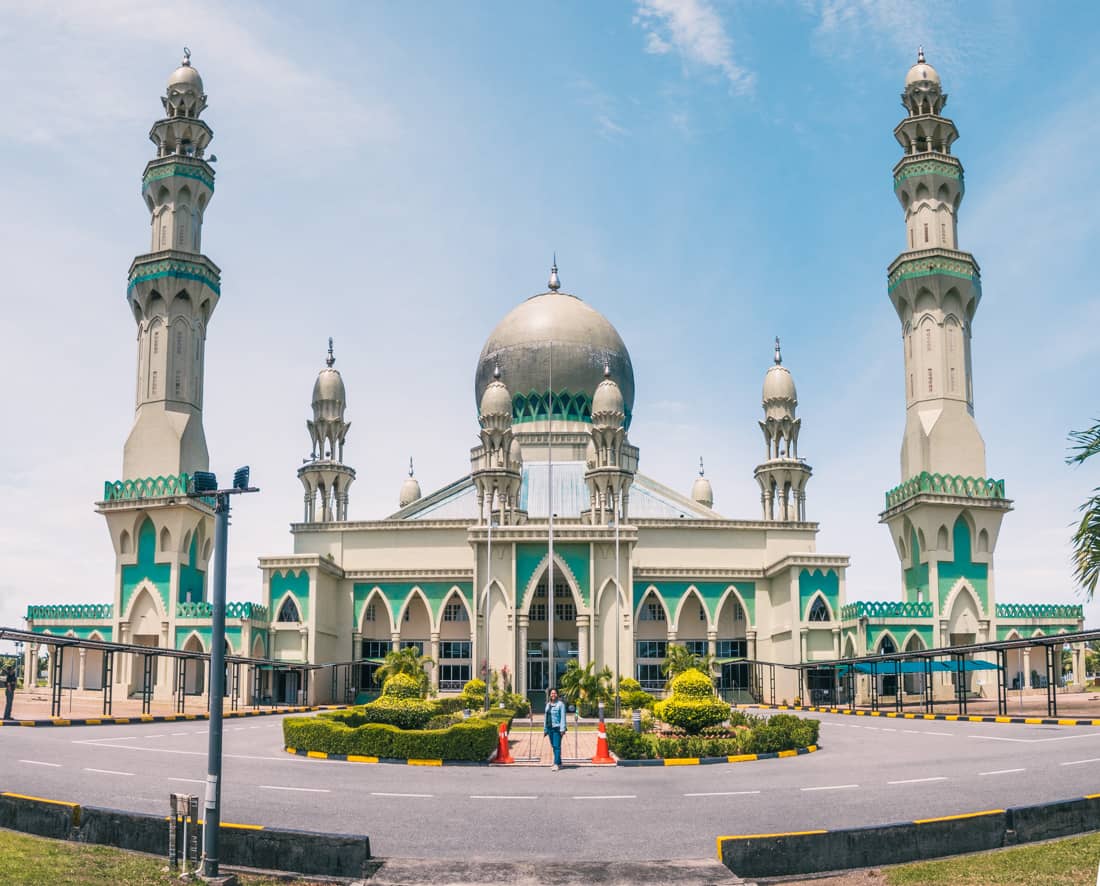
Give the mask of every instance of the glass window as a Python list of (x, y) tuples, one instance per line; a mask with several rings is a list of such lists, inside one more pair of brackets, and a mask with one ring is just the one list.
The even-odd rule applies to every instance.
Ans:
[(716, 644), (716, 656), (719, 658), (744, 658), (747, 654), (747, 643), (743, 640), (719, 640)]
[(564, 622), (575, 621), (576, 615), (575, 604), (571, 602), (564, 603), (560, 602), (556, 602), (554, 607), (555, 615), (555, 620)]
[(424, 641), (420, 640), (402, 640), (400, 646), (401, 649), (412, 648), (416, 649), (419, 655), (424, 655)]
[(640, 663), (636, 665), (636, 678), (641, 685), (643, 689), (660, 689), (664, 687), (665, 680), (661, 672), (661, 666), (658, 664)]
[(373, 622), (376, 620), (376, 609), (374, 603), (371, 603), (366, 606), (364, 617), (364, 621)]
[(682, 643), (692, 655), (703, 656), (707, 654), (707, 640), (686, 640)]
[(440, 659), (471, 659), (471, 645), (469, 641), (442, 641), (440, 645)]
[(383, 659), (392, 649), (391, 642), (387, 640), (364, 640), (362, 643), (362, 658)]
[(666, 621), (664, 607), (659, 603), (654, 601), (647, 601), (643, 607), (640, 616), (640, 621)]
[(444, 691), (454, 691), (461, 690), (466, 682), (471, 679), (471, 668), (469, 664), (441, 664), (439, 668), (440, 674), (440, 689)]
[(449, 622), (461, 622), (468, 621), (468, 615), (465, 606), (460, 602), (451, 602), (444, 607), (443, 620)]
[(546, 621), (546, 603), (537, 603), (531, 605), (529, 617), (530, 621)]
[(699, 621), (706, 621), (707, 619), (705, 608), (701, 605), (699, 608)]
[(817, 596), (812, 605), (809, 614), (808, 621), (813, 622), (826, 622), (830, 621), (828, 609), (824, 600), (821, 596)]
[(636, 642), (636, 657), (640, 659), (664, 659), (667, 654), (667, 641), (657, 640), (642, 640)]
[(299, 611), (297, 605), (292, 597), (287, 597), (281, 606), (277, 618), (277, 622), (300, 622)]

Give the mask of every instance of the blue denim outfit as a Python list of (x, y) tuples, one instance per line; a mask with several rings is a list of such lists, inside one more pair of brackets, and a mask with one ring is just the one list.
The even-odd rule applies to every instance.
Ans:
[(561, 767), (561, 749), (562, 737), (567, 730), (567, 716), (565, 704), (559, 697), (557, 702), (547, 702), (545, 714), (544, 733), (549, 736), (553, 752), (553, 765)]

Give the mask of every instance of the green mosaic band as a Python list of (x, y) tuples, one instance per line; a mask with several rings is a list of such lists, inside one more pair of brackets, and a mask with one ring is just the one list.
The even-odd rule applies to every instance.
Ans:
[(99, 620), (112, 618), (113, 612), (113, 604), (46, 604), (28, 606), (27, 615), (27, 620), (59, 619), (68, 620), (80, 619)]
[(190, 479), (189, 474), (183, 473), (178, 475), (161, 476), (119, 481), (106, 481), (104, 485), (104, 501), (119, 501), (143, 498), (155, 498), (176, 495), (187, 495)]
[(894, 174), (894, 184), (895, 188), (902, 182), (909, 178), (922, 175), (937, 175), (958, 180), (963, 180), (963, 171), (961, 165), (957, 163), (953, 164), (942, 160), (921, 160), (910, 163), (906, 163)]
[(1005, 498), (1005, 480), (922, 472), (921, 473), (885, 493), (886, 510), (892, 508), (911, 498), (923, 493), (927, 493), (962, 496), (973, 498), (1001, 500)]
[(200, 166), (174, 162), (167, 165), (153, 167), (148, 169), (143, 177), (143, 183), (142, 188), (143, 192), (154, 182), (171, 177), (178, 177), (189, 178), (200, 181), (212, 191), (214, 190), (214, 180), (212, 175), (205, 169)]
[(171, 277), (194, 280), (203, 283), (220, 296), (220, 278), (206, 265), (179, 259), (167, 259), (137, 266), (132, 272), (127, 289), (128, 293), (139, 283), (158, 278)]
[(899, 263), (888, 277), (888, 291), (892, 292), (902, 282), (909, 279), (941, 275), (970, 280), (976, 287), (980, 287), (980, 277), (973, 263), (940, 255), (911, 259)]
[[(226, 618), (247, 619), (266, 623), (268, 619), (267, 607), (257, 603), (234, 601), (228, 601), (226, 605)], [(201, 600), (200, 602), (187, 602), (177, 604), (176, 616), (182, 618), (208, 618), (213, 616), (213, 604)]]
[(863, 617), (874, 618), (927, 618), (933, 615), (932, 602), (858, 601), (845, 605), (841, 610), (841, 620), (846, 621)]
[(1070, 604), (1034, 604), (1012, 603), (999, 603), (995, 605), (997, 618), (1027, 619), (1036, 618), (1059, 618), (1078, 619), (1083, 618), (1083, 606)]

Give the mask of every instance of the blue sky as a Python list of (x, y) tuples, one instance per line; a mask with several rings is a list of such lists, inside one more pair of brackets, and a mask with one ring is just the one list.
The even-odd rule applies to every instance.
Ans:
[(975, 405), (991, 475), (1004, 480), (1017, 509), (1006, 518), (996, 556), (999, 601), (1075, 601), (1067, 548), (1076, 506), (1100, 480), (1100, 465), (1065, 467), (1066, 433), (1100, 415), (1096, 394), (1100, 301), (1092, 259), (1099, 239), (1100, 6), (1010, 3), (742, 2), (471, 3), (161, 4), (131, 0), (42, 4), (0, 1), (5, 112), (0, 116), (0, 240), (3, 244), (5, 347), (0, 354), (6, 412), (0, 467), (0, 624), (18, 625), (28, 602), (110, 601), (113, 562), (107, 532), (92, 508), (106, 479), (118, 479), (133, 407), (134, 325), (125, 303), (125, 271), (149, 238), (139, 185), (165, 80), (188, 44), (208, 92), (219, 188), (205, 219), (204, 250), (222, 269), (223, 297), (208, 332), (205, 425), (215, 470), (248, 463), (264, 495), (239, 503), (231, 540), (230, 597), (259, 599), (256, 556), (291, 550), (287, 525), (302, 514), (296, 468), (310, 449), (304, 423), (329, 334), (349, 391), (348, 461), (359, 470), (349, 509), (354, 519), (392, 512), (410, 454), (425, 492), (465, 474), (477, 430), (472, 377), (484, 337), (513, 305), (544, 288), (551, 252), (556, 249), (564, 286), (609, 316), (633, 354), (638, 394), (631, 434), (646, 473), (687, 492), (703, 454), (721, 514), (755, 519), (760, 509), (752, 468), (764, 458), (759, 390), (777, 334), (800, 390), (801, 451), (814, 467), (807, 514), (820, 522), (819, 551), (851, 554), (848, 600), (898, 598), (899, 567), (886, 530), (876, 523), (885, 490), (897, 484), (904, 413), (900, 328), (886, 293), (885, 268), (904, 245), (903, 216), (890, 187), (903, 78), (919, 43), (942, 75), (967, 177), (959, 240), (982, 264), (984, 297), (974, 324)]

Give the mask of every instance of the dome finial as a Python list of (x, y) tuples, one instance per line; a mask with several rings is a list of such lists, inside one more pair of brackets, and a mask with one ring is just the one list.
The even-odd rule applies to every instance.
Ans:
[(553, 254), (553, 261), (548, 286), (549, 291), (557, 292), (560, 288), (560, 282), (558, 276), (558, 271), (556, 263), (556, 250)]
[(699, 461), (699, 476), (702, 477), (704, 476), (704, 471), (703, 458), (704, 457), (700, 456)]
[(410, 478), (414, 476), (413, 458), (414, 457), (410, 456), (409, 461), (409, 466), (408, 475)]
[(183, 49), (183, 58), (181, 62), (181, 66), (190, 66), (191, 52), (189, 48), (185, 46)]
[(780, 345), (780, 340), (778, 336), (775, 339), (775, 344), (774, 361), (775, 365), (781, 365), (782, 361)]
[(326, 360), (326, 365), (331, 368), (334, 364), (335, 360), (333, 350), (333, 337), (328, 337), (328, 352)]
[(499, 381), (502, 375), (499, 363), (494, 365), (493, 375), (494, 381)]
[(923, 47), (921, 44), (918, 49), (917, 63), (925, 63), (925, 56), (923, 51)]
[(611, 378), (611, 372), (609, 362), (605, 360), (604, 365), (604, 378), (607, 379)]

